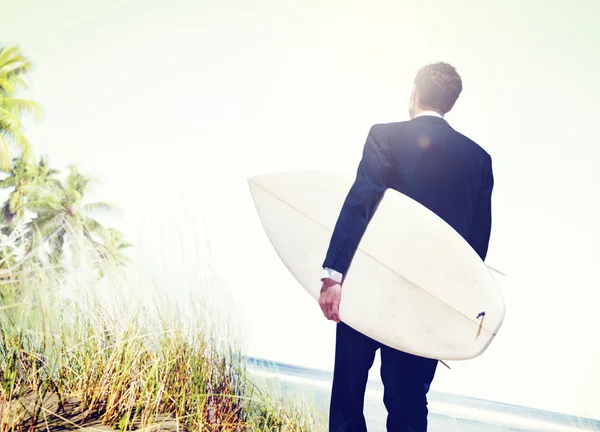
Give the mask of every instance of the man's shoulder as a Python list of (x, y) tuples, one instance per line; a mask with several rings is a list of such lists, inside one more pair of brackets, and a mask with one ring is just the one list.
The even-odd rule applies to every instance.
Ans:
[(375, 137), (386, 137), (388, 140), (404, 130), (409, 126), (410, 120), (405, 121), (387, 122), (382, 122), (376, 123), (372, 125), (369, 131), (369, 135)]
[(473, 139), (469, 137), (462, 133), (455, 130), (455, 132), (466, 144), (470, 146), (471, 150), (479, 154), (480, 156), (486, 163), (491, 164), (491, 160), (492, 158), (490, 153)]
[(440, 124), (437, 121), (441, 121), (445, 128), (449, 134), (454, 134), (457, 132), (444, 120), (436, 119), (436, 122), (422, 121), (415, 121), (415, 119), (411, 119), (402, 121), (386, 122), (382, 122), (376, 123), (371, 126), (371, 132), (378, 133), (386, 133), (390, 134), (397, 133), (426, 131), (431, 128), (439, 128)]
[(405, 120), (407, 121), (384, 122), (382, 122), (376, 123), (371, 126), (371, 131), (387, 131), (399, 129), (407, 126), (410, 124), (410, 120)]
[[(413, 120), (404, 120), (406, 121), (384, 122), (376, 123), (371, 126), (370, 135), (384, 135), (392, 139), (396, 137), (400, 138), (406, 133), (412, 135), (411, 132), (415, 132), (420, 133), (419, 129), (426, 129), (433, 125), (428, 122), (417, 122)], [(461, 142), (473, 152), (479, 154), (482, 159), (491, 164), (491, 154), (473, 139), (455, 129), (447, 123), (447, 131), (449, 139), (457, 140)]]
[(489, 156), (491, 155), (479, 144), (473, 139), (463, 133), (456, 130), (453, 131), (463, 140), (474, 148), (475, 148), (483, 154)]

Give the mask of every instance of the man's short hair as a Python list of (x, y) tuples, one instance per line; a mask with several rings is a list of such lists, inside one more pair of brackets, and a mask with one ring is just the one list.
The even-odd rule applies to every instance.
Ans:
[(417, 73), (414, 82), (417, 88), (418, 92), (419, 103), (422, 108), (428, 108), (445, 114), (451, 109), (458, 98), (462, 90), (462, 81), (460, 76), (454, 67), (447, 63), (441, 62), (437, 62), (422, 67)]

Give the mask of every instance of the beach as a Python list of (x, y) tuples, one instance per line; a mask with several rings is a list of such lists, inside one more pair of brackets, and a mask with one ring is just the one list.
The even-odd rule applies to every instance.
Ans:
[[(600, 431), (600, 421), (530, 408), (432, 391), (429, 395), (429, 432), (529, 432), (533, 431), (558, 432)], [(329, 401), (331, 374), (327, 372), (285, 364), (269, 362), (261, 359), (249, 359), (249, 372), (258, 382), (269, 386), (270, 391), (279, 387), (289, 397), (298, 398), (326, 416)], [(387, 414), (382, 400), (383, 388), (381, 382), (370, 380), (367, 387), (364, 412), (369, 432), (386, 432), (385, 423)]]

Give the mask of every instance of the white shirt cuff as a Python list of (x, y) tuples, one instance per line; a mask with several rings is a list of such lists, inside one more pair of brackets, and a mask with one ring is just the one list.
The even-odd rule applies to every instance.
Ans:
[(340, 273), (334, 270), (327, 268), (323, 268), (321, 274), (321, 280), (328, 278), (338, 283), (341, 283), (343, 279), (343, 275)]

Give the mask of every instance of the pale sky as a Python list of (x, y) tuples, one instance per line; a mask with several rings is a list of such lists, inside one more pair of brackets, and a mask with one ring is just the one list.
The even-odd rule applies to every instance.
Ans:
[[(496, 182), (493, 203), (493, 228), (488, 263), (509, 274), (501, 281), (508, 308), (504, 327), (487, 352), (476, 360), (452, 363), (453, 371), (440, 368), (433, 387), (438, 390), (600, 418), (600, 353), (597, 308), (600, 208), (597, 202), (599, 140), (595, 132), (600, 95), (598, 50), (600, 2), (596, 0), (406, 2), (398, 0), (344, 1), (141, 1), (23, 0), (2, 5), (1, 42), (16, 42), (34, 63), (30, 95), (44, 106), (44, 119), (27, 130), (38, 152), (45, 152), (58, 167), (75, 162), (102, 181), (93, 197), (115, 201), (126, 213), (125, 227), (146, 266), (160, 271), (166, 282), (185, 273), (185, 280), (192, 284), (197, 264), (192, 246), (201, 241), (204, 222), (210, 234), (211, 261), (222, 284), (229, 289), (252, 355), (314, 367), (332, 369), (334, 324), (323, 319), (317, 304), (296, 284), (275, 255), (259, 223), (246, 183), (248, 175), (293, 169), (329, 169), (354, 171), (369, 127), (374, 123), (407, 119), (407, 102), (416, 69), (438, 59), (454, 64), (463, 78), (464, 90), (447, 121), (493, 154)], [(168, 224), (173, 216), (179, 221), (176, 229)]]

